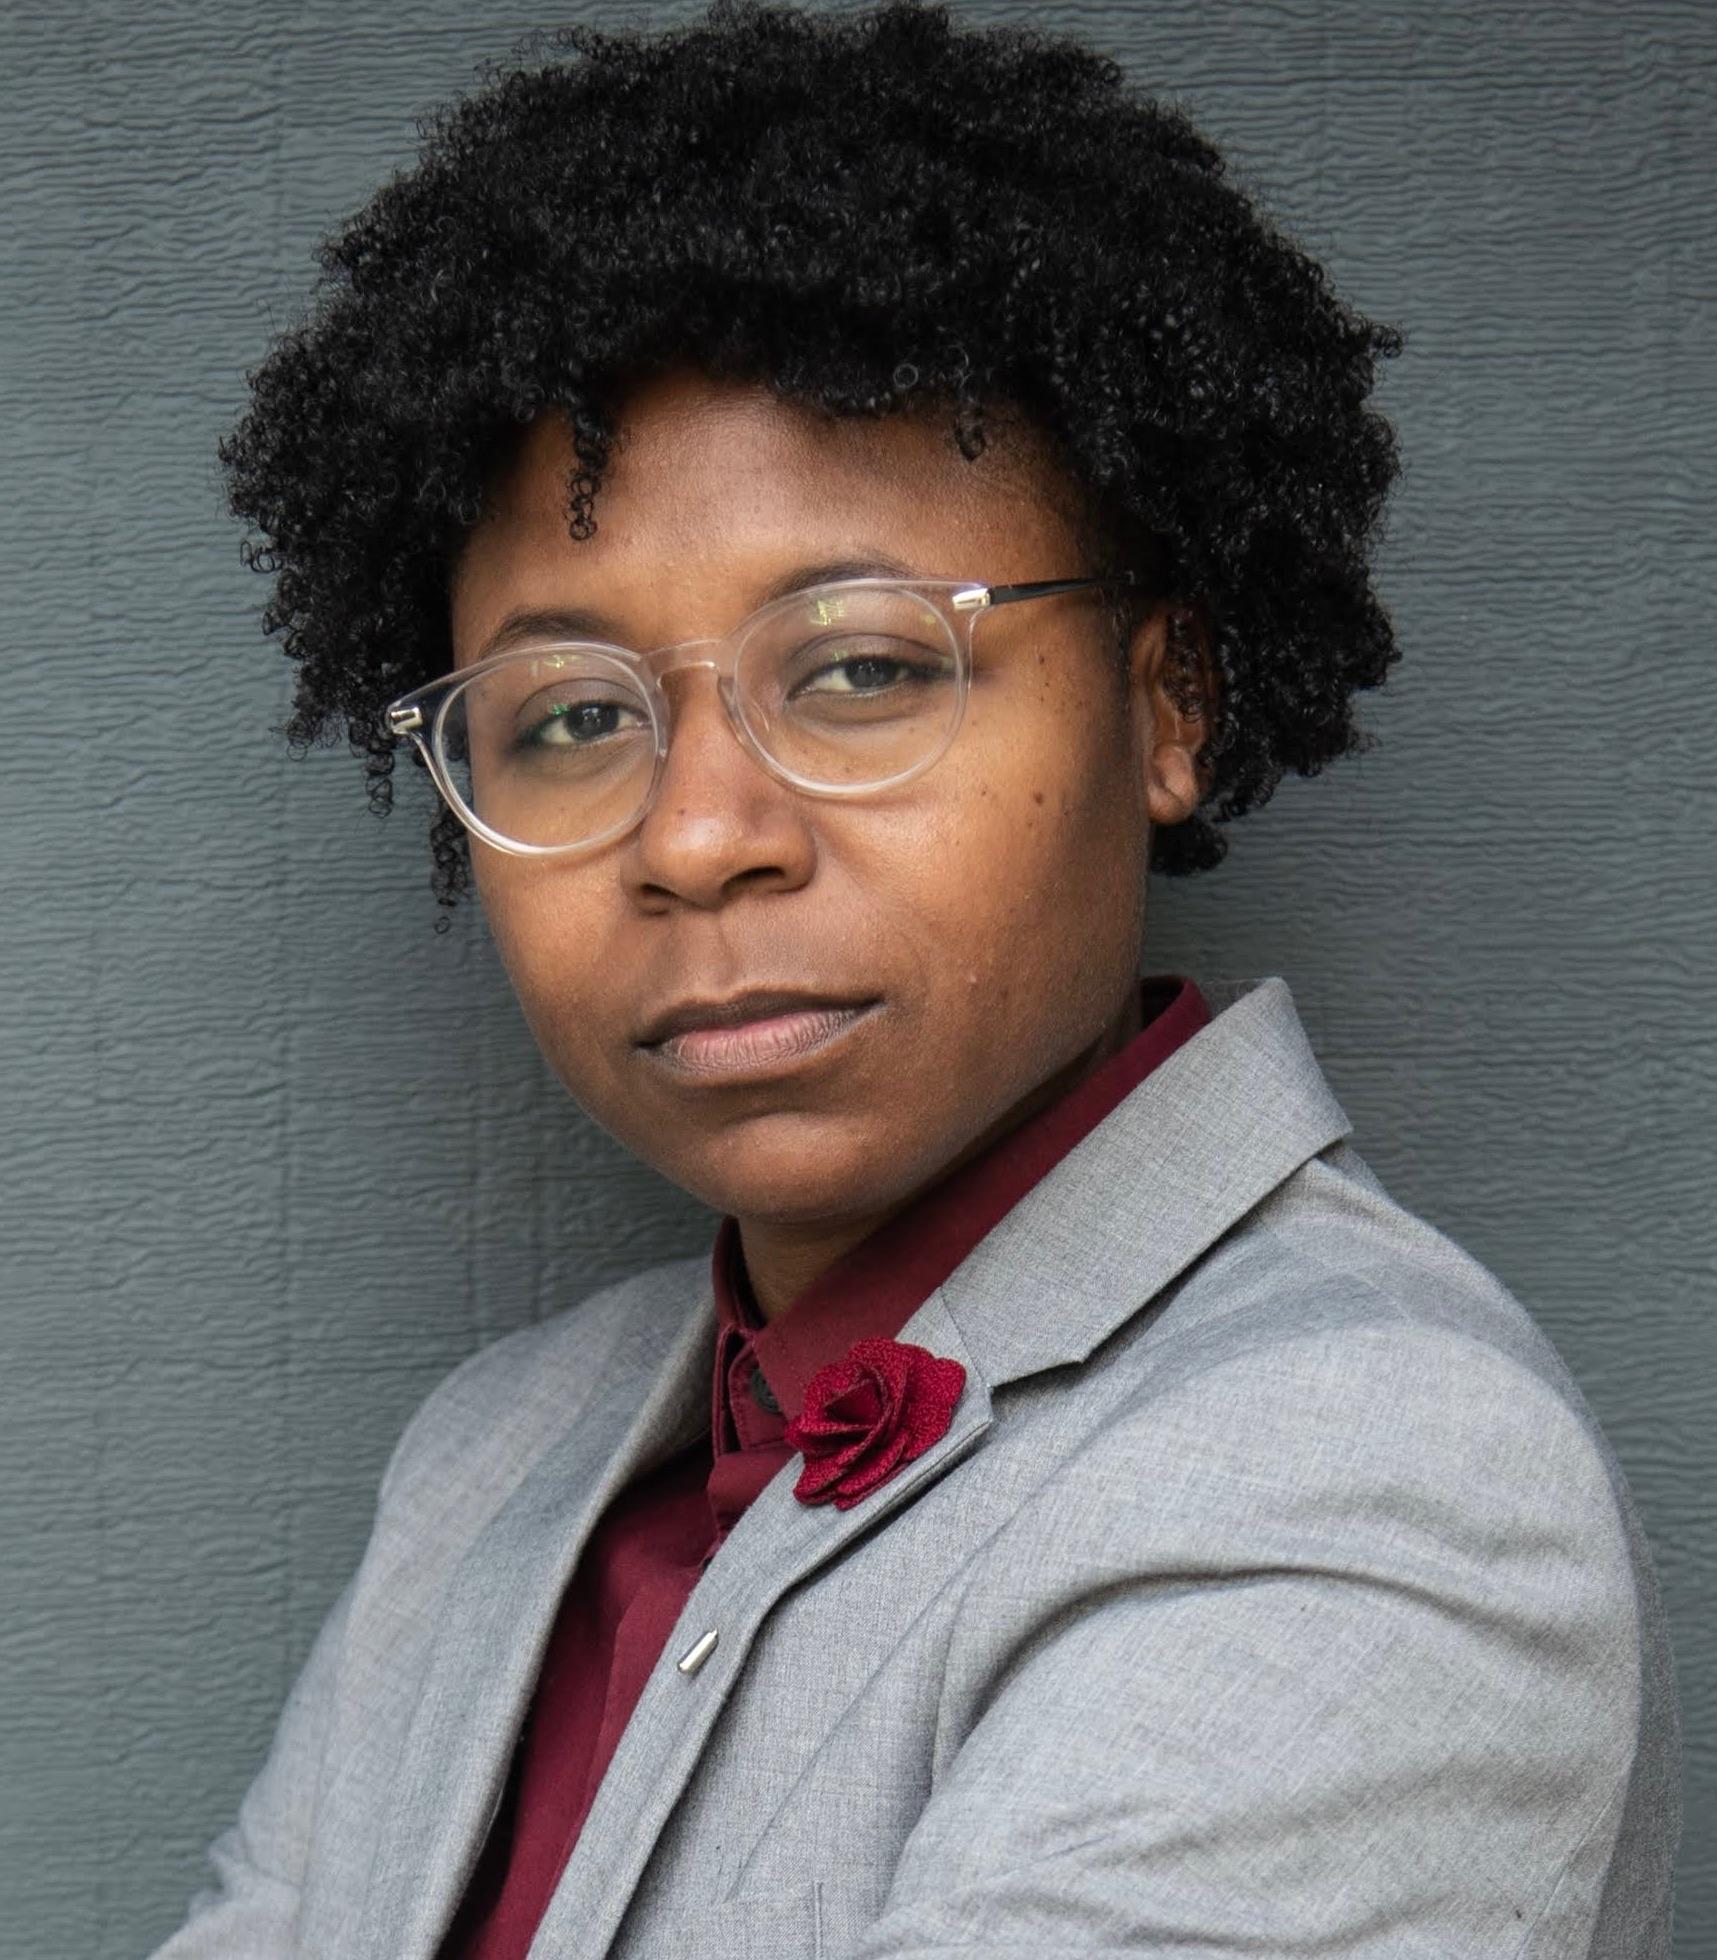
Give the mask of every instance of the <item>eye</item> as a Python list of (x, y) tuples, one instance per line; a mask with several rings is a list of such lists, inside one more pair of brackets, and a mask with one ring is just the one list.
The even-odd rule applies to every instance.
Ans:
[(949, 663), (930, 649), (908, 641), (890, 638), (815, 644), (799, 649), (792, 664), (802, 674), (787, 691), (788, 700), (809, 694), (850, 697), (880, 694), (916, 682), (942, 678)]
[(647, 726), (647, 715), (633, 699), (584, 696), (534, 705), (519, 717), (514, 747), (527, 750), (563, 752), (594, 747), (618, 736), (629, 734)]
[(875, 692), (898, 683), (909, 670), (907, 664), (896, 658), (876, 655), (863, 655), (845, 658), (821, 667), (795, 689), (795, 694), (813, 691), (855, 693)]

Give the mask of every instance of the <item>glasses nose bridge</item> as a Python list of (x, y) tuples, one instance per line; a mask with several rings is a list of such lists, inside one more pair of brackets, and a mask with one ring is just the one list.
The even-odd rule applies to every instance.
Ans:
[(744, 751), (754, 752), (754, 746), (735, 698), (738, 644), (746, 628), (742, 627), (725, 635), (701, 636), (659, 648), (641, 657), (660, 703), (662, 754), (666, 755), (683, 704), (671, 700), (662, 683), (671, 675), (707, 668), (716, 676), (716, 692), (732, 737)]
[(720, 679), (731, 679), (736, 664), (738, 633), (721, 636), (705, 636), (686, 640), (653, 651), (643, 657), (645, 665), (658, 683), (671, 674), (701, 667), (712, 669)]

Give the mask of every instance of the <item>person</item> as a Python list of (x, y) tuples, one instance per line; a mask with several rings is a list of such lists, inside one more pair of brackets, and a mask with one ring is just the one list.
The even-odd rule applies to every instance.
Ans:
[(720, 1217), (709, 1255), (659, 1263), (471, 1354), (413, 1414), (382, 1476), (371, 1537), (288, 1696), (272, 1747), (163, 1956), (928, 1958), (933, 1955), (1651, 1956), (1668, 1954), (1678, 1740), (1660, 1603), (1644, 1539), (1616, 1459), (1553, 1347), (1499, 1277), (1390, 1194), (1359, 1153), (1280, 974), (1236, 984), (1143, 969), (1148, 878), (1212, 871), (1229, 821), (1367, 742), (1353, 704), (1399, 657), (1372, 568), (1397, 446), (1370, 393), (1400, 337), (1341, 303), (1323, 272), (1233, 185), (1213, 144), (1077, 39), (973, 24), (912, 0), (842, 13), (722, 1), (669, 29), (572, 30), (431, 118), (421, 157), (326, 244), (318, 306), (271, 349), (221, 457), (298, 680), (294, 744), (343, 728), (385, 810), (402, 750), (434, 783), (434, 895), (448, 908), (472, 883), (535, 1041), (589, 1117)]

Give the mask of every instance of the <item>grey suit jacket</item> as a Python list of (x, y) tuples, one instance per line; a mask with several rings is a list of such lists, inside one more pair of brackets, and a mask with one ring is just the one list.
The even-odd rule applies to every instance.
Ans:
[[(914, 1315), (901, 1336), (964, 1363), (968, 1382), (945, 1437), (849, 1511), (795, 1501), (796, 1457), (745, 1512), (697, 1586), (629, 1724), (531, 1951), (534, 1960), (861, 1960), (1068, 1953), (1637, 1960), (1668, 1954), (1670, 1868), (1679, 1828), (1677, 1720), (1660, 1603), (1643, 1536), (1614, 1458), (1569, 1375), (1521, 1305), (1484, 1266), (1392, 1200), (1356, 1152), (1281, 978), (1206, 992), (1222, 1007), (1018, 1204)], [(596, 1518), (620, 1487), (706, 1428), (714, 1323), (707, 1258), (661, 1265), (470, 1356), (419, 1407), (384, 1472), (371, 1539), (289, 1695), (269, 1757), (209, 1857), (216, 1874), (158, 1960), (431, 1960), (486, 1834), (560, 1595)], [(676, 1665), (708, 1632), (716, 1644), (693, 1672)]]

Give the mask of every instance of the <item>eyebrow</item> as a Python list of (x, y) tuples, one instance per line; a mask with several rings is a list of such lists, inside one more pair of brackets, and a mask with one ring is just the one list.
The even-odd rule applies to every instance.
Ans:
[[(535, 638), (595, 638), (624, 646), (629, 643), (618, 621), (598, 608), (581, 606), (543, 609), (517, 609), (507, 614), (467, 665), (471, 665)], [(927, 575), (877, 549), (858, 555), (805, 563), (777, 577), (758, 594), (753, 612), (776, 600), (827, 582), (863, 577), (919, 578)]]

